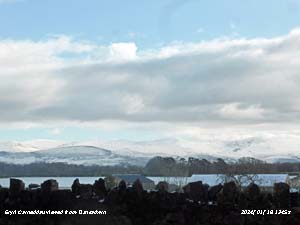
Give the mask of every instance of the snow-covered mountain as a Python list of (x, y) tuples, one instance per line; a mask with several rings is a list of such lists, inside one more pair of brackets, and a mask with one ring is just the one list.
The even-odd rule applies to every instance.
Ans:
[(1, 151), (14, 152), (27, 152), (36, 151), (40, 149), (38, 148), (33, 147), (35, 146), (27, 145), (24, 143), (12, 141), (13, 142), (0, 142), (0, 149)]
[(35, 139), (37, 140), (27, 141), (18, 142), (16, 141), (4, 141), (0, 142), (0, 151), (13, 152), (31, 152), (40, 150), (44, 150), (57, 147), (65, 143), (66, 142), (53, 140), (41, 139)]
[(194, 140), (180, 140), (171, 138), (151, 141), (133, 141), (119, 140), (111, 141), (95, 140), (79, 142), (69, 142), (45, 140), (41, 140), (21, 142), (0, 142), (0, 162), (20, 164), (26, 164), (36, 162), (60, 162), (72, 164), (95, 165), (116, 165), (120, 164), (143, 165), (153, 156), (194, 157), (205, 158), (211, 160), (220, 157), (229, 160), (235, 160), (242, 157), (251, 157), (271, 162), (300, 162), (300, 140), (298, 136), (286, 136), (267, 136), (217, 139), (215, 138), (205, 138)]
[(40, 162), (55, 163), (77, 164), (80, 165), (99, 165), (103, 166), (124, 165), (137, 165), (144, 166), (149, 159), (148, 157), (143, 157), (127, 155), (120, 155), (112, 152), (112, 151), (92, 146), (70, 146), (68, 147), (59, 147), (51, 149), (28, 152), (10, 152), (0, 151), (0, 162), (10, 163), (15, 164), (27, 164)]

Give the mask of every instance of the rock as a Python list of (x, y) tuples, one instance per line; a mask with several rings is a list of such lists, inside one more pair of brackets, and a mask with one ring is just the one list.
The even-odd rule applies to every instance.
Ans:
[(288, 184), (280, 182), (281, 183), (275, 183), (274, 186), (274, 197), (276, 202), (276, 206), (279, 208), (286, 208), (290, 207), (290, 188)]
[(57, 181), (53, 179), (50, 179), (45, 181), (41, 184), (41, 188), (43, 192), (48, 192), (57, 191), (59, 189), (58, 184), (58, 182)]
[(111, 224), (113, 223), (107, 223), (110, 225), (132, 225), (131, 221), (128, 217), (124, 216), (117, 216), (113, 219), (115, 223)]
[(75, 196), (80, 195), (80, 183), (78, 178), (76, 178), (73, 182), (72, 187), (71, 185), (72, 192)]
[[(269, 193), (261, 193), (256, 205), (259, 204), (260, 206), (260, 208), (265, 209), (270, 209), (272, 206), (272, 200), (271, 202), (272, 195)], [(271, 195), (271, 199), (270, 197)], [(256, 206), (255, 208), (257, 208)]]
[(137, 180), (133, 182), (132, 186), (132, 190), (134, 194), (138, 199), (142, 199), (143, 198), (144, 190), (143, 186), (140, 180), (138, 178)]
[(196, 201), (207, 202), (208, 194), (208, 187), (202, 184), (202, 181), (196, 181), (198, 182), (193, 182), (189, 183), (185, 186), (183, 188), (185, 194), (187, 194), (188, 198), (189, 198), (194, 201)]
[(49, 194), (51, 198), (50, 204), (51, 202), (53, 206), (53, 209), (58, 210), (64, 209), (68, 208), (67, 209), (71, 208), (74, 203), (74, 201), (73, 203), (74, 197), (71, 191), (72, 190), (61, 190), (53, 192), (52, 192)]
[(174, 184), (168, 184), (168, 192), (181, 192), (182, 190), (181, 186)]
[(10, 181), (10, 188), (9, 190), (11, 195), (17, 195), (21, 193), (25, 188), (25, 185), (23, 181), (19, 179), (11, 178)]
[(204, 190), (202, 191), (204, 191), (203, 195), (203, 199), (202, 202), (206, 204), (208, 203), (208, 195), (209, 185), (208, 184), (204, 184), (203, 186)]
[(4, 201), (7, 199), (8, 199), (9, 195), (9, 189), (5, 188), (1, 188), (0, 191), (0, 210), (2, 205), (3, 206)]
[(241, 213), (239, 212), (229, 212), (228, 214), (224, 216), (223, 223), (225, 225), (240, 225), (242, 220)]
[(161, 193), (169, 192), (168, 191), (169, 187), (168, 183), (164, 181), (161, 181), (157, 184), (156, 189)]
[(185, 223), (184, 215), (181, 213), (168, 213), (165, 218), (164, 220), (164, 224), (184, 225)]
[(248, 207), (248, 201), (247, 197), (245, 193), (241, 193), (239, 197), (238, 205), (240, 209), (247, 209)]
[(120, 191), (126, 191), (127, 185), (126, 187), (126, 182), (123, 180), (122, 179), (119, 183), (118, 188)]
[[(97, 180), (94, 185), (86, 184), (80, 184), (78, 178), (73, 182), (72, 190), (61, 190), (46, 192), (39, 189), (35, 190), (22, 190), (22, 181), (16, 179), (11, 181), (11, 189), (5, 188), (0, 189), (0, 211), (20, 209), (25, 210), (37, 209), (50, 210), (107, 210), (107, 215), (103, 216), (61, 216), (57, 217), (53, 216), (25, 216), (20, 219), (18, 224), (41, 224), (45, 225), (62, 224), (69, 224), (76, 225), (87, 224), (91, 225), (102, 224), (108, 224), (112, 225), (117, 224), (148, 224), (158, 225), (217, 224), (233, 225), (244, 224), (266, 224), (270, 225), (281, 224), (299, 224), (300, 212), (298, 202), (300, 195), (297, 193), (290, 194), (288, 185), (284, 183), (279, 183), (274, 185), (274, 196), (270, 193), (266, 194), (260, 192), (257, 185), (252, 184), (247, 187), (244, 192), (240, 192), (235, 183), (228, 183), (211, 187), (208, 192), (208, 186), (199, 182), (190, 183), (184, 187), (185, 193), (172, 193), (166, 192), (165, 182), (158, 185), (158, 191), (152, 191), (148, 192), (144, 190), (141, 183), (137, 180), (133, 185), (126, 188), (125, 181), (120, 181), (119, 186), (110, 190), (103, 201), (93, 197), (94, 192), (101, 190), (103, 192), (103, 180)], [(267, 215), (263, 216), (259, 215), (241, 215), (241, 209), (247, 209), (253, 201), (256, 202), (256, 209), (275, 209), (276, 206), (282, 209), (288, 209), (290, 196), (294, 199), (294, 207), (292, 212), (289, 216), (281, 215)], [(211, 205), (201, 205), (186, 199), (188, 197), (198, 199), (205, 198), (207, 192), (210, 200), (216, 198), (219, 204)], [(16, 216), (0, 216), (0, 224), (16, 224)], [(54, 182), (48, 180), (43, 183), (43, 190), (51, 189), (52, 186), (56, 186)], [(10, 195), (11, 190), (17, 189), (19, 194), (15, 196)], [(74, 193), (80, 194), (82, 198), (74, 198)]]
[(258, 198), (260, 194), (260, 190), (259, 186), (254, 183), (250, 183), (252, 184), (249, 184), (245, 191), (249, 198), (250, 199)]
[(93, 185), (93, 190), (96, 196), (101, 197), (99, 198), (104, 198), (106, 196), (107, 192), (104, 179), (100, 178), (101, 179), (96, 180)]
[(295, 207), (300, 206), (300, 198), (299, 193), (295, 192), (296, 193), (290, 193), (291, 203), (291, 207)]
[(90, 184), (80, 184), (80, 194), (79, 194), (81, 198), (86, 199), (90, 199), (93, 195), (93, 186)]
[(142, 183), (141, 183), (139, 179), (138, 179), (135, 181), (134, 182), (132, 186), (132, 190), (140, 195), (141, 194), (142, 194), (144, 190), (143, 189)]
[(223, 186), (222, 184), (218, 184), (218, 185), (213, 186), (209, 188), (208, 193), (208, 197), (209, 201), (216, 202), (217, 200), (217, 194), (222, 190)]
[(40, 185), (38, 184), (29, 184), (28, 186), (29, 190), (32, 190), (40, 188)]
[(260, 198), (261, 197), (260, 190), (259, 186), (253, 183), (249, 184), (245, 191), (246, 197), (249, 203), (249, 205), (251, 208), (255, 208), (259, 204)]
[(119, 190), (118, 190), (115, 188), (111, 189), (108, 193), (108, 194), (105, 199), (104, 202), (109, 205), (113, 205), (118, 203), (119, 197)]
[(236, 182), (230, 181), (232, 182), (225, 183), (221, 192), (219, 193), (217, 198), (218, 204), (232, 206), (236, 203), (237, 203), (239, 196), (239, 191), (235, 183)]

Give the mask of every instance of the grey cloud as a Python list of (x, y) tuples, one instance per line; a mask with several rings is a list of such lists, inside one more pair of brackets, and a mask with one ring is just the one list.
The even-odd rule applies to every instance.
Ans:
[[(219, 41), (216, 45), (216, 50), (208, 50), (200, 47), (194, 49), (189, 45), (190, 50), (181, 54), (174, 54), (167, 57), (160, 57), (159, 51), (150, 57), (121, 63), (107, 62), (84, 65), (70, 66), (48, 72), (40, 77), (45, 81), (34, 84), (35, 92), (22, 96), (23, 91), (10, 92), (11, 85), (5, 86), (1, 93), (5, 92), (9, 95), (19, 95), (19, 102), (15, 100), (13, 107), (5, 107), (4, 104), (10, 105), (10, 100), (2, 97), (0, 102), (2, 115), (6, 115), (1, 120), (41, 121), (45, 120), (80, 121), (117, 120), (140, 122), (150, 121), (177, 122), (198, 122), (203, 121), (212, 122), (225, 121), (229, 123), (254, 123), (299, 122), (300, 108), (300, 102), (297, 100), (300, 86), (299, 61), (295, 56), (295, 48), (300, 48), (300, 44), (296, 37), (300, 38), (300, 33), (294, 32), (286, 36), (269, 40), (263, 39), (236, 41)], [(35, 99), (44, 95), (50, 97), (37, 107)], [(45, 85), (50, 82), (49, 91)], [(22, 82), (14, 81), (22, 87)], [(24, 103), (26, 109), (24, 113), (18, 113), (24, 111)], [(212, 41), (206, 45), (213, 45)]]

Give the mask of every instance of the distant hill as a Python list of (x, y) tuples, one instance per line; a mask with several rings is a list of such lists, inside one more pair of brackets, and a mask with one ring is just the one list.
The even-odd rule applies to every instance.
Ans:
[(293, 136), (275, 136), (265, 137), (260, 136), (256, 137), (232, 138), (217, 139), (205, 138), (196, 144), (192, 141), (169, 138), (150, 141), (130, 141), (122, 140), (108, 141), (94, 140), (90, 141), (70, 142), (47, 140), (38, 140), (18, 142), (0, 142), (0, 162), (4, 162), (18, 164), (26, 164), (38, 162), (53, 163), (60, 162), (68, 164), (87, 165), (133, 165), (144, 166), (149, 159), (155, 156), (182, 158), (195, 157), (210, 160), (221, 158), (228, 162), (237, 160), (242, 157), (250, 157), (272, 163), (283, 162), (300, 162), (300, 142), (297, 138), (291, 139)]
[(122, 155), (114, 153), (112, 151), (92, 146), (70, 146), (66, 147), (59, 147), (51, 149), (45, 150), (41, 150), (29, 152), (14, 152), (0, 151), (0, 162), (15, 164), (47, 163), (60, 163), (80, 165), (88, 165), (112, 166), (119, 165), (135, 165), (144, 166), (147, 162), (149, 158), (147, 157), (142, 157), (131, 155)]

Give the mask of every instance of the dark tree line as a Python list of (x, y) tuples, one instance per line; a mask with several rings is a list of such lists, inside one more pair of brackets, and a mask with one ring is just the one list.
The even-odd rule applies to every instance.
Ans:
[(8, 164), (4, 163), (0, 163), (0, 177), (13, 177), (22, 176), (26, 177), (27, 176), (31, 177), (42, 176), (104, 176), (116, 173), (143, 173), (142, 168), (134, 166), (90, 166), (76, 165), (61, 163), (35, 163), (26, 165)]
[(153, 157), (147, 164), (144, 169), (144, 171), (147, 175), (160, 176), (190, 176), (193, 174), (248, 174), (275, 173), (300, 172), (300, 163), (276, 163), (272, 164), (253, 158), (243, 157), (245, 158), (240, 158), (237, 162), (233, 162), (229, 163), (220, 158), (213, 161), (209, 161), (205, 159), (194, 158), (192, 157), (188, 158), (187, 160), (183, 158), (179, 160), (169, 157)]
[(248, 174), (271, 173), (283, 173), (300, 172), (300, 163), (279, 163), (273, 164), (252, 158), (242, 158), (235, 162), (229, 163), (220, 158), (212, 161), (191, 157), (187, 159), (182, 158), (180, 159), (175, 159), (171, 157), (161, 157), (157, 156), (149, 160), (145, 167), (131, 166), (125, 166), (121, 165), (115, 166), (101, 166), (97, 165), (91, 166), (76, 165), (61, 163), (36, 163), (25, 165), (23, 165), (0, 163), (0, 177), (32, 176), (30, 177), (39, 176), (105, 176), (120, 173), (126, 174), (131, 173), (144, 174), (150, 176), (190, 176), (193, 174)]

